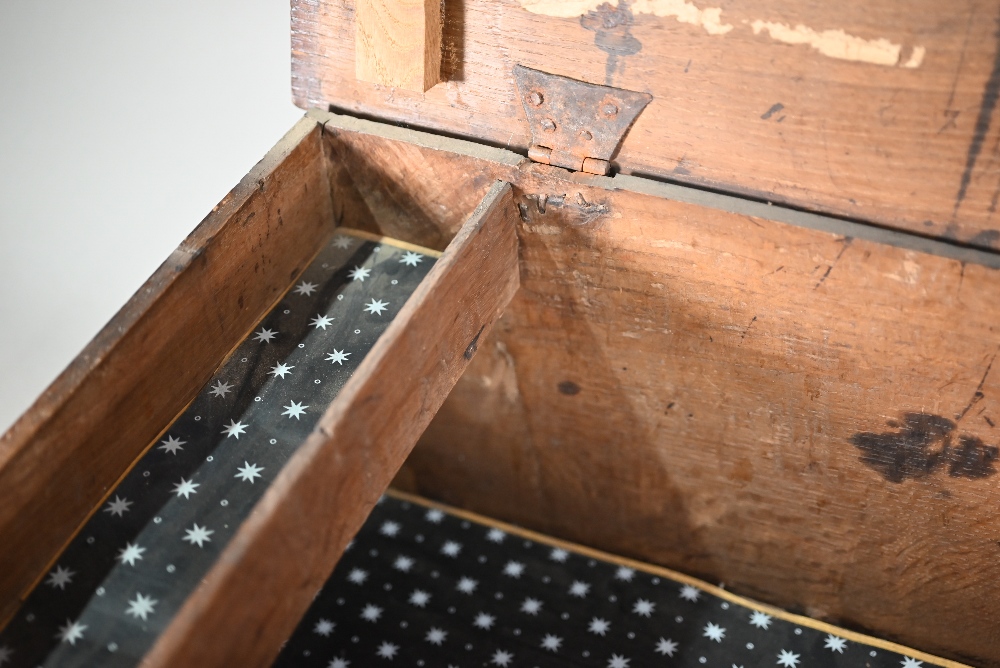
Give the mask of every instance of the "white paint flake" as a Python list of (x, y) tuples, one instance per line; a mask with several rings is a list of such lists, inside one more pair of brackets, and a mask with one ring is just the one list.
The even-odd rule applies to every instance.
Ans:
[[(920, 67), (926, 54), (926, 47), (918, 45), (913, 46), (905, 62), (901, 60), (902, 46), (882, 37), (867, 39), (849, 34), (841, 29), (830, 29), (819, 31), (800, 23), (793, 26), (784, 22), (758, 19), (746, 22), (755, 34), (766, 33), (772, 40), (787, 44), (806, 44), (825, 56), (838, 59), (886, 66), (913, 69)], [(725, 21), (720, 7), (700, 7), (687, 0), (632, 0), (627, 9), (634, 15), (646, 14), (661, 17), (670, 17), (682, 23), (701, 27), (708, 35), (719, 36), (728, 34), (738, 27)], [(561, 18), (573, 18), (597, 11), (600, 6), (606, 4), (613, 8), (618, 7), (618, 0), (518, 0), (522, 7), (532, 13)]]
[(750, 25), (755, 35), (765, 31), (771, 38), (780, 42), (793, 45), (806, 44), (826, 56), (838, 59), (870, 63), (887, 66), (896, 66), (900, 60), (901, 45), (893, 43), (884, 38), (866, 39), (849, 34), (839, 29), (817, 31), (802, 24), (797, 24), (794, 28), (787, 24), (769, 21), (755, 20)]

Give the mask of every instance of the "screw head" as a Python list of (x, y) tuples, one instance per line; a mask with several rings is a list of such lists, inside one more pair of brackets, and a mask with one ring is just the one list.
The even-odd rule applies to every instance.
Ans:
[(613, 104), (609, 103), (604, 105), (602, 111), (605, 115), (610, 117), (616, 115), (619, 110), (617, 106)]
[(534, 91), (529, 94), (527, 98), (528, 102), (534, 106), (540, 106), (544, 100), (544, 99), (541, 93), (537, 91)]
[(579, 137), (585, 141), (589, 141), (593, 139), (593, 136), (591, 132), (587, 130), (581, 130)]
[(548, 132), (552, 132), (556, 130), (556, 125), (554, 121), (550, 118), (546, 118), (541, 121), (541, 126), (544, 131)]

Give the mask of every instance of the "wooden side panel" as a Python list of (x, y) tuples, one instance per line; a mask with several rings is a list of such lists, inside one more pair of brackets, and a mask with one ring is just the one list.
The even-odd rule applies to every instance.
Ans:
[(482, 341), (518, 287), (516, 211), (509, 184), (495, 184), (318, 423), (316, 429), (288, 463), (206, 577), (203, 586), (191, 596), (145, 660), (147, 666), (268, 666), (330, 573), (348, 541), (355, 534)]
[[(746, 595), (974, 664), (1000, 666), (1000, 632), (994, 622), (1000, 583), (993, 575), (1000, 535), (993, 511), (1000, 499), (996, 476), (1000, 430), (1000, 303), (1000, 273), (996, 269), (855, 238), (596, 185), (614, 180), (584, 179), (538, 164), (513, 167), (375, 136), (342, 132), (330, 137), (355, 155), (410, 156), (394, 164), (398, 201), (429, 212), (441, 198), (441, 184), (456, 183), (475, 171), (513, 173), (520, 212), (521, 290), (422, 438), (397, 480), (422, 494), (588, 545), (700, 575)], [(358, 200), (377, 209), (385, 203), (357, 181)]]
[[(218, 363), (285, 289), (333, 227), (331, 199), (319, 124), (305, 118), (256, 166), (179, 247), (90, 344), (0, 440), (0, 486), (5, 501), (0, 506), (0, 576), (0, 620), (6, 619), (68, 538), (99, 503), (105, 493), (205, 383)], [(221, 308), (228, 303), (239, 303), (240, 309)]]
[(355, 74), (359, 80), (423, 93), (440, 81), (441, 53), (441, 0), (359, 0), (354, 12)]
[(651, 93), (654, 98), (627, 136), (614, 163), (621, 171), (737, 193), (1000, 249), (1000, 223), (995, 219), (1000, 182), (1000, 125), (995, 118), (1000, 85), (1000, 56), (995, 28), (1000, 11), (995, 3), (890, 0), (831, 2), (820, 0), (638, 0), (604, 3), (599, 0), (463, 0), (445, 3), (442, 74), (446, 82), (423, 94), (356, 81), (353, 0), (294, 0), (292, 7), (293, 87), (296, 104), (343, 110), (488, 141), (526, 153), (531, 137), (515, 88), (512, 69), (517, 64), (596, 83)]

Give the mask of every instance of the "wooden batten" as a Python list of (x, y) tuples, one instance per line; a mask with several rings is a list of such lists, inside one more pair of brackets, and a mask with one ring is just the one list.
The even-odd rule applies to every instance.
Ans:
[[(355, 74), (354, 15), (367, 12), (373, 0), (295, 0), (292, 4), (293, 92), (299, 106), (335, 109), (505, 146), (526, 155), (532, 139), (516, 90), (513, 69), (517, 64), (589, 82), (653, 94), (653, 99), (632, 128), (612, 162), (616, 170), (783, 203), (988, 248), (1000, 248), (1000, 227), (995, 214), (1000, 178), (997, 109), (1000, 63), (995, 27), (999, 7), (966, 0), (952, 3), (923, 0), (880, 2), (777, 2), (758, 0), (720, 5), (712, 0), (604, 2), (597, 0), (460, 0), (444, 3), (442, 84), (426, 92), (388, 91)], [(407, 63), (420, 63), (420, 50), (406, 47)]]
[(1000, 499), (995, 479), (1000, 408), (997, 367), (1000, 273), (997, 255), (862, 225), (625, 177), (591, 177), (531, 163), (506, 151), (343, 117), (329, 117), (324, 129), (335, 161), (351, 165), (351, 174), (329, 170), (339, 212), (349, 224), (406, 237), (406, 210), (421, 244), (449, 238), (463, 203), (498, 177), (513, 182), (521, 250), (521, 289), (421, 439), (397, 481), (413, 491), (560, 537), (701, 576), (745, 595), (977, 665), (1000, 665), (992, 613), (1000, 596), (1000, 583), (990, 575), (997, 552), (992, 509)]
[(218, 562), (154, 646), (143, 664), (149, 666), (265, 666), (270, 664), (372, 508), (518, 288), (519, 282), (515, 208), (510, 185), (496, 182), (322, 418), (313, 433), (293, 457), (222, 554)]
[(355, 73), (358, 80), (422, 93), (440, 82), (441, 56), (441, 0), (360, 0), (355, 7), (354, 15)]
[(0, 604), (0, 620), (9, 619), (19, 601), (112, 486), (194, 396), (231, 349), (283, 292), (334, 227), (320, 126), (306, 117), (243, 179), (179, 247), (62, 374), (0, 440), (0, 486), (5, 496), (0, 508)]

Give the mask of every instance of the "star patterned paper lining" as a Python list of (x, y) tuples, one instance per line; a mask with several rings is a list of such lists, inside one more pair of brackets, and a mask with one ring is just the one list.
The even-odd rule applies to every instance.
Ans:
[(924, 668), (962, 665), (760, 605), (686, 576), (569, 544), (403, 494), (392, 491), (379, 502), (279, 656), (275, 667), (354, 668), (377, 666), (524, 668), (585, 666), (601, 668), (643, 668), (649, 666), (736, 668), (775, 666), (782, 668)]
[(290, 290), (229, 357), (188, 408), (158, 438), (80, 530), (0, 635), (0, 666), (131, 666), (137, 664), (210, 568), (282, 467), (307, 437), (318, 420), (434, 264), (438, 253), (343, 229), (310, 264)]

